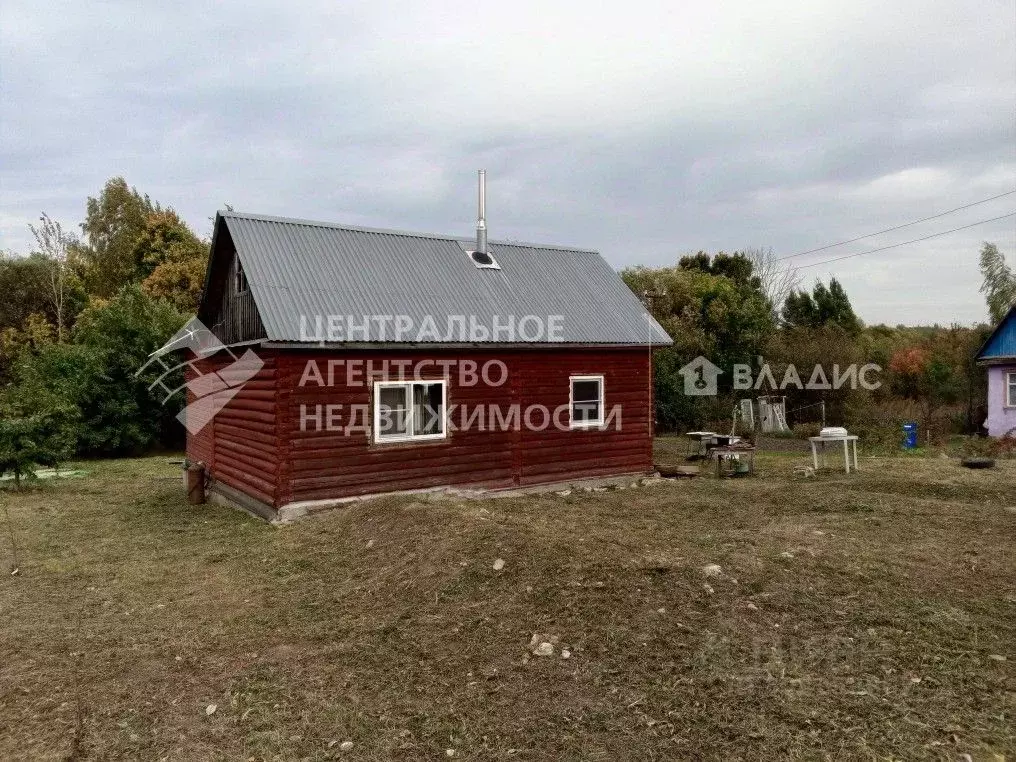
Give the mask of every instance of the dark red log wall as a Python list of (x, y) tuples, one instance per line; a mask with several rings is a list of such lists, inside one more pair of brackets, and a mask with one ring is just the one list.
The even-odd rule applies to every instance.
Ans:
[[(276, 358), (269, 353), (259, 351), (258, 355), (265, 361), (264, 367), (242, 387), (200, 432), (187, 436), (187, 453), (190, 461), (202, 461), (215, 479), (269, 505), (278, 505), (284, 471), (279, 455), (279, 424), (277, 417), (279, 391), (276, 375)], [(222, 370), (233, 360), (224, 354), (214, 358), (196, 363), (202, 374)], [(188, 381), (195, 377), (195, 371), (188, 369), (186, 376)], [(188, 393), (188, 403), (195, 401), (193, 395)]]
[[(646, 348), (572, 348), (549, 350), (473, 351), (400, 350), (323, 352), (258, 349), (267, 366), (219, 413), (207, 431), (188, 439), (188, 456), (208, 463), (215, 478), (275, 507), (293, 502), (450, 485), (500, 488), (616, 474), (648, 472), (652, 467), (651, 429), (650, 357)], [(351, 419), (352, 409), (370, 410), (372, 387), (362, 376), (348, 384), (346, 365), (336, 366), (331, 380), (326, 377), (329, 359), (364, 368), (369, 360), (377, 370), (387, 359), (393, 380), (397, 379), (399, 361), (409, 370), (421, 361), (470, 360), (480, 369), (486, 361), (499, 360), (509, 371), (505, 383), (496, 386), (464, 383), (457, 364), (450, 369), (446, 397), (453, 421), (446, 440), (375, 444), (361, 425), (371, 420)], [(604, 430), (561, 430), (552, 422), (540, 431), (527, 428), (524, 411), (539, 404), (552, 411), (569, 403), (570, 375), (604, 375), (605, 410), (620, 406), (619, 416)], [(486, 417), (492, 405), (507, 419), (514, 404), (522, 415), (519, 429), (503, 430)], [(485, 408), (485, 423), (459, 429), (464, 417), (479, 406)], [(326, 384), (321, 386), (313, 374), (301, 384), (309, 362), (315, 362)], [(319, 425), (315, 415), (325, 416), (328, 404), (334, 406), (333, 426)], [(432, 364), (421, 373), (422, 378), (439, 379), (444, 371)], [(535, 412), (529, 422), (540, 428), (544, 416)]]

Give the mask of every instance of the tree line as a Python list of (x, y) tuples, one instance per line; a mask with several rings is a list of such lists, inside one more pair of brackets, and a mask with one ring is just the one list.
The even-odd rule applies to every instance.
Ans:
[[(28, 253), (0, 252), (0, 258), (0, 396), (0, 473), (31, 474), (33, 464), (53, 463), (71, 455), (100, 456), (142, 453), (156, 446), (179, 447), (184, 432), (174, 419), (182, 404), (182, 394), (166, 401), (149, 389), (157, 370), (136, 375), (138, 367), (197, 311), (210, 247), (176, 213), (114, 176), (85, 204), (83, 220), (73, 232), (44, 213), (31, 229), (36, 243)], [(728, 425), (734, 403), (765, 390), (733, 390), (729, 374), (720, 378), (720, 395), (709, 399), (685, 396), (680, 368), (699, 355), (726, 369), (737, 363), (776, 368), (777, 379), (789, 363), (799, 368), (873, 362), (885, 369), (883, 386), (877, 391), (787, 389), (791, 421), (805, 427), (814, 424), (816, 402), (825, 402), (828, 421), (885, 438), (895, 437), (901, 419), (920, 418), (928, 432), (940, 437), (954, 431), (975, 432), (983, 416), (985, 375), (972, 363), (989, 328), (865, 326), (855, 314), (845, 290), (836, 279), (803, 290), (795, 272), (780, 265), (770, 249), (749, 249), (731, 254), (702, 252), (681, 258), (673, 267), (624, 269), (622, 277), (674, 339), (674, 346), (657, 350), (654, 359), (656, 418), (662, 431)], [(999, 320), (1016, 300), (1016, 277), (995, 245), (986, 243), (979, 256), (984, 295), (993, 320)], [(183, 382), (178, 376), (167, 379), (170, 389)]]
[[(6, 298), (0, 302), (0, 473), (13, 472), (17, 480), (32, 472), (33, 464), (51, 464), (72, 455), (101, 456), (143, 453), (156, 446), (180, 446), (183, 431), (173, 418), (182, 406), (179, 397), (165, 402), (148, 388), (157, 375), (155, 370), (135, 376), (150, 354), (180, 328), (197, 307), (203, 285), (210, 244), (195, 234), (172, 208), (165, 208), (117, 177), (109, 180), (96, 197), (88, 197), (78, 236), (43, 212), (37, 225), (30, 226), (35, 239), (35, 249), (22, 256), (9, 252), (0, 253), (0, 291)], [(183, 382), (178, 373), (169, 386)]]
[[(986, 378), (974, 359), (991, 326), (866, 326), (857, 316), (842, 284), (834, 278), (803, 289), (794, 271), (777, 267), (778, 259), (768, 250), (750, 249), (732, 254), (703, 252), (683, 257), (673, 266), (655, 268), (635, 267), (622, 271), (623, 279), (674, 339), (674, 345), (655, 352), (654, 369), (657, 425), (662, 432), (707, 428), (723, 432), (731, 428), (734, 408), (742, 399), (770, 395), (785, 396), (789, 422), (801, 436), (817, 433), (824, 410), (827, 425), (845, 425), (874, 444), (893, 445), (899, 441), (902, 422), (917, 421), (927, 441), (942, 440), (952, 434), (978, 434), (986, 416)], [(979, 257), (983, 289), (993, 324), (1002, 318), (1016, 301), (1016, 278), (995, 245), (986, 242)], [(792, 383), (782, 391), (760, 372), (767, 366), (778, 387), (791, 364), (806, 382), (817, 364), (823, 366), (823, 377), (831, 377), (834, 368), (875, 364), (881, 369), (878, 388), (803, 389)], [(719, 393), (714, 397), (686, 396), (682, 367), (701, 355), (727, 372), (718, 377)], [(730, 369), (736, 364), (752, 366), (754, 379), (766, 381), (749, 389), (735, 389)]]

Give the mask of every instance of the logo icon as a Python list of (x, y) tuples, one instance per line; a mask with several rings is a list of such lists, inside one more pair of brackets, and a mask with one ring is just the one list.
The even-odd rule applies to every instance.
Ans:
[(704, 357), (699, 356), (681, 368), (678, 373), (684, 377), (684, 394), (690, 396), (716, 396), (718, 389), (717, 378), (724, 371)]
[[(188, 390), (196, 399), (181, 410), (176, 417), (192, 436), (198, 434), (262, 368), (265, 362), (249, 348), (239, 357), (196, 318), (192, 318), (167, 343), (151, 354), (145, 364), (136, 372), (135, 378), (152, 365), (157, 365), (163, 371), (148, 388), (152, 391), (157, 385), (164, 393), (163, 404), (181, 390)], [(232, 362), (219, 370), (204, 372), (196, 361), (210, 357), (222, 351), (232, 357)], [(186, 366), (193, 372), (193, 377), (180, 386), (173, 388), (166, 383), (170, 374)], [(180, 351), (189, 352), (194, 356), (176, 364), (167, 361), (166, 357)]]

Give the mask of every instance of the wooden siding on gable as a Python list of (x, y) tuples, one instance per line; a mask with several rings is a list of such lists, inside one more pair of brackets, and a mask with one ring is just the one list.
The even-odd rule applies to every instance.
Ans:
[(237, 270), (240, 261), (234, 250), (229, 259), (224, 286), (221, 291), (221, 298), (215, 323), (208, 328), (226, 345), (266, 338), (266, 332), (261, 320), (249, 284), (244, 291), (238, 292), (235, 285)]
[(208, 302), (199, 313), (200, 320), (226, 345), (265, 339), (267, 335), (249, 284), (245, 290), (238, 292), (236, 286), (237, 269), (241, 262), (226, 226), (222, 226), (212, 254), (211, 264), (215, 267), (210, 273), (206, 298)]
[(1016, 358), (1016, 307), (1014, 307), (996, 328), (982, 350), (978, 359), (982, 362), (986, 361), (1009, 360)]

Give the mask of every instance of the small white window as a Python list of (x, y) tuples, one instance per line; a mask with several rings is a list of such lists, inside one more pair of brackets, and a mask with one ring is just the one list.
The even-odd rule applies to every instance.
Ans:
[(1016, 372), (1009, 372), (1006, 374), (1007, 380), (1007, 389), (1006, 406), (1011, 407), (1016, 407)]
[(604, 380), (602, 375), (589, 376), (570, 376), (570, 428), (582, 428), (602, 426), (604, 421)]
[(234, 290), (236, 294), (240, 294), (245, 293), (248, 289), (247, 279), (242, 264), (237, 257), (235, 271)]
[(439, 439), (446, 437), (445, 414), (445, 380), (435, 381), (394, 382), (381, 381), (375, 382), (373, 404), (373, 421), (374, 441), (379, 443)]

